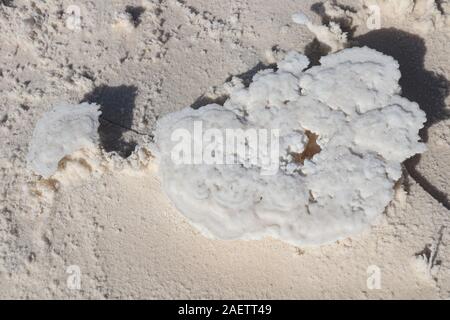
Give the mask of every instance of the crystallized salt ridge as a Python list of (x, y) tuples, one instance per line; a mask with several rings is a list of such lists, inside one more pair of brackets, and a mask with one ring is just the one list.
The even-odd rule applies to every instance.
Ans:
[(84, 148), (95, 148), (98, 144), (98, 131), (99, 122), (98, 118), (100, 114), (99, 106), (95, 104), (83, 103), (79, 105), (73, 105), (64, 103), (56, 106), (51, 110), (43, 115), (38, 121), (35, 127), (27, 156), (27, 161), (29, 168), (45, 178), (47, 178), (54, 174), (58, 167), (59, 161), (67, 155)]
[[(322, 64), (303, 71), (308, 64), (307, 57), (297, 53), (291, 53), (278, 64), (278, 70), (265, 70), (257, 74), (248, 88), (241, 85), (235, 86), (224, 106), (208, 105), (196, 110), (189, 108), (168, 115), (159, 121), (155, 132), (160, 172), (165, 191), (176, 206), (199, 231), (212, 238), (229, 239), (260, 239), (266, 236), (271, 236), (296, 245), (326, 243), (358, 233), (375, 221), (392, 199), (394, 185), (401, 175), (401, 162), (415, 154), (425, 151), (425, 145), (420, 143), (418, 133), (426, 119), (418, 105), (400, 96), (398, 63), (392, 58), (374, 50), (364, 47), (343, 50), (320, 59)], [(180, 141), (172, 141), (171, 136), (175, 129), (182, 128), (193, 134), (193, 121), (202, 121), (203, 129), (214, 128), (221, 130), (228, 128), (278, 128), (280, 132), (280, 169), (275, 175), (262, 175), (258, 165), (175, 164), (170, 154)], [(317, 135), (321, 151), (300, 164), (293, 158), (291, 152), (298, 152), (306, 147), (308, 131)]]

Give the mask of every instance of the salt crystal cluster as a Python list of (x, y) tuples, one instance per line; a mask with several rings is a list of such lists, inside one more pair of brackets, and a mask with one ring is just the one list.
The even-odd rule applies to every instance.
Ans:
[[(278, 68), (257, 72), (248, 88), (241, 84), (234, 87), (224, 105), (207, 105), (196, 110), (189, 108), (168, 115), (159, 120), (155, 134), (157, 156), (164, 189), (177, 208), (187, 217), (190, 223), (208, 237), (223, 239), (259, 239), (269, 236), (297, 245), (328, 243), (360, 232), (376, 221), (394, 196), (393, 186), (401, 176), (401, 164), (405, 159), (425, 150), (424, 144), (419, 142), (418, 132), (427, 118), (418, 105), (400, 96), (398, 63), (391, 57), (371, 49), (365, 47), (346, 49), (322, 58), (319, 65), (308, 69), (308, 58), (292, 51), (278, 63)], [(200, 121), (205, 128), (221, 130), (258, 128), (279, 129), (279, 169), (271, 174), (262, 174), (260, 163), (248, 163), (236, 154), (237, 164), (174, 163), (173, 151), (181, 142), (173, 140), (173, 133), (180, 128), (193, 134), (194, 123)], [(305, 157), (313, 139), (315, 145), (314, 152)], [(199, 144), (204, 137), (197, 138), (193, 145)]]
[(84, 103), (77, 105), (63, 103), (56, 106), (41, 117), (36, 124), (29, 146), (29, 151), (27, 155), (27, 162), (29, 167), (36, 173), (46, 178), (52, 176), (58, 168), (58, 164), (60, 160), (78, 150), (98, 147), (98, 131), (99, 122), (98, 118), (100, 114), (99, 106), (95, 104)]

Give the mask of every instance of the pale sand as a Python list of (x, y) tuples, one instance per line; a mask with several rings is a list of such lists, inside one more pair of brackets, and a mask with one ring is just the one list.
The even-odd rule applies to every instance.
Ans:
[[(450, 298), (450, 213), (436, 198), (444, 202), (450, 190), (450, 120), (435, 121), (428, 131), (428, 151), (423, 154), (415, 170), (426, 190), (407, 174), (409, 192), (400, 192), (376, 226), (357, 237), (326, 246), (298, 248), (270, 239), (259, 241), (223, 241), (205, 239), (174, 209), (162, 191), (153, 160), (143, 156), (144, 165), (130, 164), (119, 158), (107, 161), (97, 154), (77, 154), (91, 166), (74, 161), (57, 174), (58, 188), (42, 182), (25, 167), (25, 156), (34, 125), (42, 113), (59, 101), (80, 102), (85, 96), (112, 106), (114, 110), (106, 111), (108, 119), (139, 132), (124, 131), (125, 140), (144, 144), (149, 138), (139, 133), (149, 133), (159, 115), (191, 105), (211, 86), (221, 84), (231, 75), (240, 74), (267, 60), (267, 51), (276, 45), (283, 50), (295, 49), (302, 52), (314, 37), (304, 27), (295, 25), (290, 20), (292, 13), (302, 10), (318, 23), (321, 19), (309, 10), (314, 1), (229, 1), (189, 0), (184, 3), (174, 0), (163, 1), (157, 5), (147, 1), (64, 1), (60, 8), (57, 1), (37, 2), (34, 8), (26, 1), (15, 0), (13, 8), (0, 6), (0, 134), (2, 145), (0, 152), (0, 298), (371, 298)], [(420, 68), (421, 42), (413, 36), (390, 42), (401, 52), (409, 52), (412, 66), (420, 65), (406, 76), (406, 84), (414, 95), (414, 85), (435, 84), (433, 77), (427, 78), (429, 70), (450, 79), (449, 29), (438, 29), (423, 35), (425, 49), (424, 68)], [(419, 102), (430, 101), (430, 105), (422, 106), (431, 116), (450, 103), (449, 98), (441, 99), (426, 87), (417, 89)], [(60, 11), (75, 3), (82, 9), (83, 29), (79, 32), (68, 30)], [(438, 244), (432, 277), (422, 268), (416, 255), (433, 243)], [(145, 7), (137, 27), (118, 16), (128, 5)], [(67, 268), (72, 265), (79, 266), (81, 273), (81, 291), (67, 288)], [(368, 267), (374, 265), (380, 269), (381, 289), (367, 287)], [(396, 35), (379, 33), (361, 39), (382, 47)], [(114, 143), (121, 134), (113, 131), (104, 141), (111, 150), (128, 150), (123, 144)], [(408, 32), (415, 32), (411, 26), (386, 18), (382, 27), (393, 26)], [(117, 105), (134, 106), (133, 110), (120, 115)], [(102, 85), (121, 88), (93, 89)], [(122, 96), (120, 104), (110, 101)]]

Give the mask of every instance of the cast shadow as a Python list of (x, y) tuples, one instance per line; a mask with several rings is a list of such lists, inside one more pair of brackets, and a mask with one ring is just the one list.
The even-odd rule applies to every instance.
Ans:
[(133, 86), (127, 86), (123, 85), (115, 87), (101, 85), (89, 93), (84, 96), (82, 102), (96, 103), (100, 105), (101, 116), (99, 118), (100, 124), (98, 131), (102, 148), (107, 152), (117, 152), (121, 157), (126, 158), (133, 152), (137, 144), (135, 141), (129, 141), (125, 140), (123, 135), (132, 128), (133, 115), (133, 111), (135, 107), (135, 101), (137, 94), (137, 87)]
[[(450, 83), (444, 76), (431, 71), (426, 70), (424, 64), (425, 55), (427, 50), (423, 39), (417, 35), (393, 28), (386, 28), (372, 31), (353, 39), (353, 46), (366, 46), (391, 56), (398, 61), (401, 73), (401, 77), (399, 83), (402, 89), (402, 96), (412, 101), (417, 102), (422, 110), (426, 113), (427, 121), (419, 133), (422, 141), (428, 142), (428, 130), (433, 124), (450, 118), (450, 111), (446, 106), (445, 99), (450, 93)], [(409, 174), (414, 180), (420, 184), (422, 188), (448, 209), (450, 210), (450, 201), (448, 195), (438, 189), (417, 170), (417, 166), (422, 156), (419, 154), (405, 161), (404, 164)]]
[[(319, 2), (315, 3), (311, 6), (311, 10), (317, 14), (321, 17), (321, 25), (329, 25), (330, 22), (334, 22), (338, 24), (343, 32), (346, 32), (349, 39), (352, 38), (356, 30), (356, 26), (353, 26), (351, 19), (343, 17), (331, 17), (326, 14), (325, 8), (323, 3)], [(341, 9), (356, 13), (357, 11), (356, 9), (350, 6), (338, 5)]]
[(127, 13), (131, 15), (134, 26), (135, 27), (137, 27), (142, 23), (141, 16), (145, 11), (146, 10), (144, 7), (140, 6), (132, 6), (128, 5), (125, 10)]
[(310, 42), (310, 43), (305, 46), (304, 53), (308, 58), (310, 62), (308, 66), (308, 68), (319, 65), (320, 63), (320, 58), (327, 55), (331, 51), (331, 47), (319, 41), (315, 38)]
[[(226, 79), (224, 83), (231, 81), (235, 77), (241, 79), (245, 87), (248, 87), (252, 81), (253, 77), (260, 71), (265, 70), (271, 68), (276, 68), (275, 64), (266, 65), (260, 62), (252, 68), (247, 71), (240, 74), (230, 76)], [(208, 97), (207, 95), (202, 95), (193, 102), (190, 107), (194, 109), (198, 109), (206, 105), (215, 103), (216, 104), (223, 105), (228, 98), (228, 96), (226, 95), (215, 98)]]

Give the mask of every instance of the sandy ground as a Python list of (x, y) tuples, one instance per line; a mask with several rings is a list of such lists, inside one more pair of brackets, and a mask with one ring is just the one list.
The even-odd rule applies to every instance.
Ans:
[[(396, 198), (386, 210), (378, 224), (357, 237), (325, 246), (297, 248), (271, 239), (260, 241), (223, 241), (206, 239), (187, 223), (162, 192), (153, 158), (145, 151), (127, 158), (137, 144), (142, 145), (149, 141), (155, 121), (162, 115), (202, 101), (201, 97), (210, 87), (222, 84), (231, 76), (245, 73), (267, 62), (273, 51), (286, 50), (308, 51), (314, 37), (305, 27), (291, 23), (291, 15), (301, 9), (319, 24), (321, 17), (309, 9), (318, 1), (270, 0), (178, 0), (48, 1), (2, 0), (0, 4), (0, 211), (0, 298), (345, 298), (411, 298), (450, 299), (450, 183), (450, 122), (448, 118), (450, 66), (450, 30), (446, 26), (419, 33), (412, 23), (382, 16), (382, 29), (370, 32), (363, 27), (358, 29), (352, 40), (394, 56), (401, 64), (403, 94), (411, 100), (417, 101), (426, 112), (429, 122), (422, 134), (429, 151), (405, 163), (405, 176)], [(88, 101), (102, 103), (103, 119), (100, 129), (103, 151), (73, 155), (52, 180), (42, 180), (26, 168), (25, 156), (34, 125), (41, 115), (59, 101), (77, 102)], [(66, 10), (74, 5), (80, 9), (81, 26), (68, 24)], [(75, 275), (81, 282), (79, 287), (71, 285)], [(357, 1), (341, 1), (356, 7), (362, 5)]]

